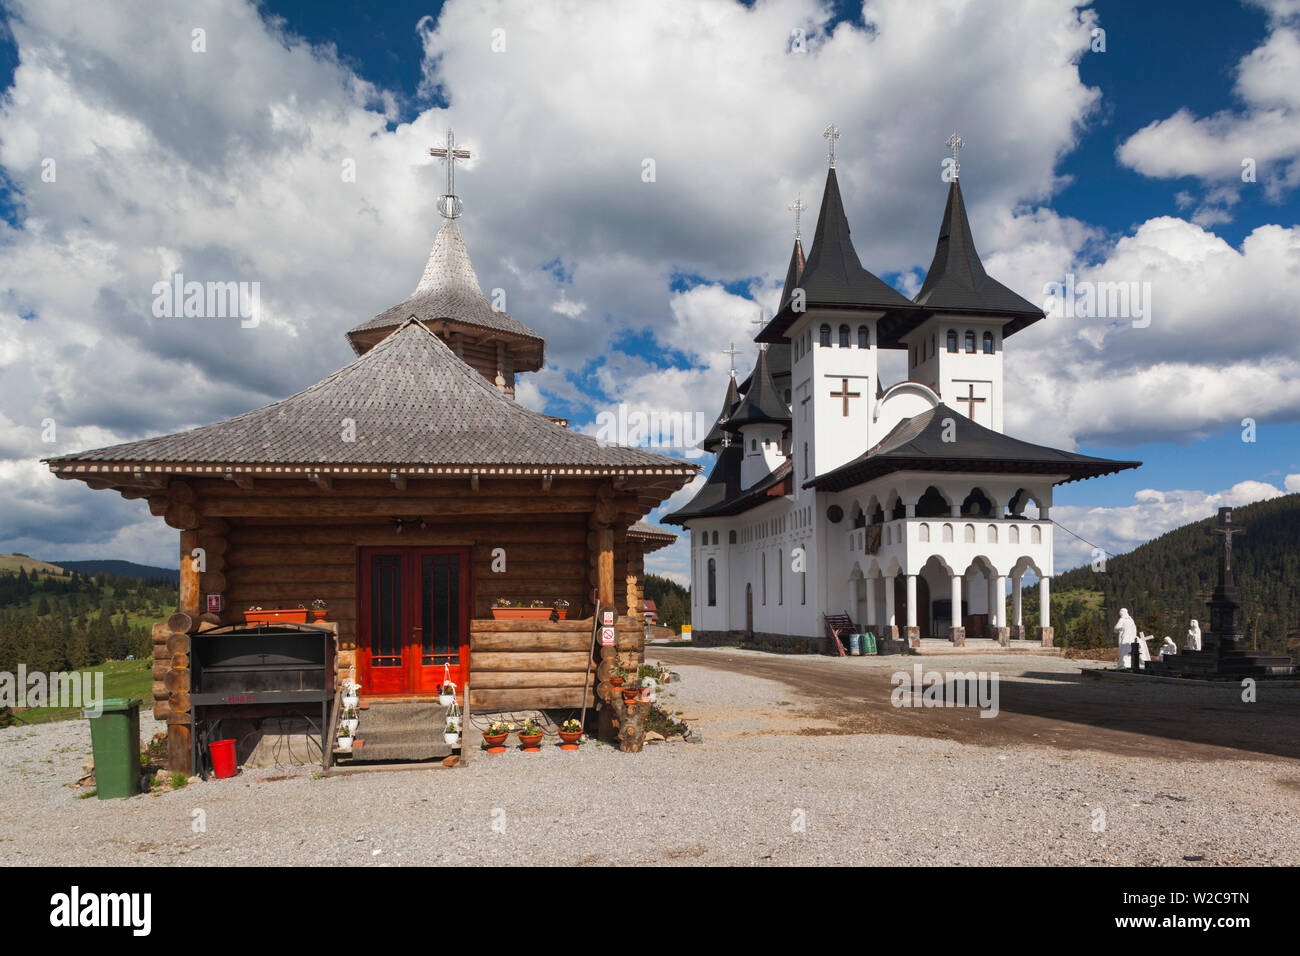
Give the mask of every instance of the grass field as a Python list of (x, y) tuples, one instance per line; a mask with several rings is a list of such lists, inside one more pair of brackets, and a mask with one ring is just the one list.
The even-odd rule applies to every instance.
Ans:
[[(152, 706), (152, 658), (133, 661), (113, 661), (83, 669), (81, 673), (103, 672), (103, 697), (108, 698), (136, 698), (142, 702), (142, 708)], [(80, 718), (82, 710), (78, 707), (68, 708), (45, 707), (19, 710), (12, 712), (22, 724), (32, 724)]]
[(51, 575), (63, 575), (63, 569), (44, 561), (19, 554), (0, 554), (0, 572), (8, 571), (16, 574), (21, 569), (25, 569), (29, 575), (36, 573)]

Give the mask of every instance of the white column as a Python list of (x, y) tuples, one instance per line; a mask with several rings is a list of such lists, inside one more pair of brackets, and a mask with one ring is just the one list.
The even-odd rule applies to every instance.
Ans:
[(955, 627), (959, 627), (963, 626), (963, 620), (961, 610), (963, 575), (959, 574), (952, 575), (951, 584), (952, 616), (951, 626)]
[(876, 599), (877, 579), (869, 577), (865, 579), (866, 601), (866, 621), (863, 623), (866, 628), (874, 630), (878, 625), (876, 609)]
[(1044, 576), (1040, 580), (1039, 584), (1040, 598), (1040, 626), (1045, 627), (1050, 627), (1050, 591), (1049, 578)]
[(910, 573), (907, 577), (907, 606), (906, 610), (907, 624), (908, 628), (917, 626), (917, 592), (916, 575)]
[[(848, 592), (849, 606), (852, 610), (852, 617), (858, 618), (859, 587), (859, 579), (855, 577), (850, 577), (848, 584)], [(855, 621), (855, 625), (861, 626), (861, 621)]]
[(1007, 579), (1005, 575), (998, 575), (996, 579), (995, 602), (997, 621), (995, 626), (1002, 627), (1006, 627), (1006, 585)]
[(882, 578), (884, 583), (885, 593), (885, 626), (896, 626), (895, 611), (894, 580), (894, 576), (886, 576)]
[(1023, 626), (1022, 607), (1022, 586), (1023, 572), (1015, 575), (1012, 580), (1013, 596), (1013, 622), (1014, 626), (1019, 627)]

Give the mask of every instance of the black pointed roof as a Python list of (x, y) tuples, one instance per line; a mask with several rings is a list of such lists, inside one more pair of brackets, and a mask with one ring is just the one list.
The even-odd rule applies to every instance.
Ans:
[(875, 446), (857, 458), (829, 472), (805, 482), (803, 486), (832, 491), (842, 490), (894, 471), (971, 471), (983, 473), (1062, 474), (1067, 476), (1061, 483), (1105, 475), (1140, 466), (1140, 462), (1103, 459), (1034, 444), (1013, 438), (974, 422), (963, 413), (939, 403), (935, 408), (900, 422)]
[[(835, 168), (830, 168), (828, 173), (813, 243), (797, 285), (804, 290), (804, 304), (807, 309), (822, 307), (914, 312), (917, 307), (904, 296), (862, 266), (850, 237), (850, 230), (841, 199)], [(755, 339), (759, 342), (777, 343), (783, 341), (785, 332), (798, 316), (791, 303), (783, 300), (781, 309)]]
[(774, 384), (769, 369), (766, 350), (760, 350), (757, 362), (750, 378), (750, 386), (744, 398), (723, 426), (728, 431), (738, 431), (746, 425), (765, 424), (790, 424), (792, 419), (788, 408)]
[(915, 303), (935, 311), (971, 312), (1013, 316), (1020, 319), (1004, 326), (1003, 335), (1008, 335), (1043, 317), (1041, 310), (987, 274), (974, 244), (959, 182), (955, 178), (951, 184), (933, 260)]
[(729, 377), (728, 388), (719, 415), (710, 431), (702, 442), (701, 447), (708, 452), (716, 452), (725, 442), (728, 434), (722, 426), (730, 417), (740, 403), (741, 399), (734, 371)]
[(778, 497), (792, 493), (792, 464), (787, 460), (748, 489), (741, 489), (740, 475), (744, 454), (742, 445), (735, 444), (723, 448), (705, 484), (687, 505), (661, 519), (666, 524), (685, 525), (690, 519), (735, 515), (751, 509)]
[(778, 310), (784, 309), (791, 299), (793, 290), (797, 287), (805, 266), (805, 257), (800, 238), (796, 237), (788, 267)]

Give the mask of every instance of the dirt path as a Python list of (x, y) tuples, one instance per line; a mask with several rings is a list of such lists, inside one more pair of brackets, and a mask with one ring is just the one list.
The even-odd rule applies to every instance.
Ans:
[[(1281, 756), (1300, 760), (1300, 689), (1259, 689), (1257, 702), (1243, 703), (1240, 687), (1189, 687), (1167, 684), (1134, 685), (1099, 681), (1079, 673), (1090, 664), (1048, 657), (993, 655), (959, 657), (823, 658), (726, 649), (647, 647), (647, 657), (669, 664), (703, 666), (780, 681), (816, 703), (815, 717), (831, 726), (807, 730), (809, 734), (886, 733), (946, 739), (985, 746), (1037, 743), (1067, 750), (1091, 749), (1115, 754), (1187, 760), (1249, 759)], [(981, 718), (974, 708), (895, 707), (891, 702), (892, 676), (897, 671), (911, 672), (917, 663), (926, 671), (980, 671), (999, 674), (999, 714), (993, 718)]]

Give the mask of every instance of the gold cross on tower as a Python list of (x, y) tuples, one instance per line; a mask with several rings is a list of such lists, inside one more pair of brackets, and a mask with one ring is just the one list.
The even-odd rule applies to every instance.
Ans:
[(968, 384), (968, 396), (960, 396), (955, 399), (959, 402), (968, 402), (968, 418), (974, 421), (974, 406), (978, 403), (984, 403), (987, 399), (975, 396), (973, 384)]
[(849, 391), (849, 379), (843, 378), (840, 392), (831, 391), (830, 397), (835, 398), (842, 398), (843, 402), (843, 408), (842, 413), (843, 417), (848, 417), (849, 413), (849, 400), (852, 398), (861, 397), (861, 393)]

